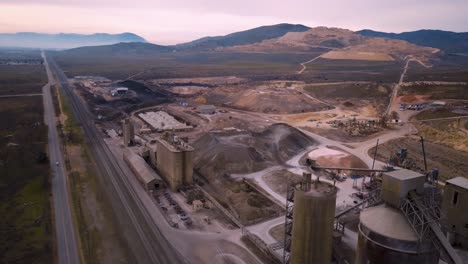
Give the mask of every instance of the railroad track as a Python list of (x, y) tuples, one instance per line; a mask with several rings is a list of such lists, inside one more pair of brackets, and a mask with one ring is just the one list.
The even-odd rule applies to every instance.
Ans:
[(187, 263), (183, 256), (177, 251), (172, 246), (164, 236), (159, 228), (154, 222), (148, 211), (129, 181), (126, 174), (128, 172), (112, 153), (94, 124), (94, 119), (80, 99), (72, 90), (68, 83), (68, 79), (53, 60), (49, 58), (49, 62), (51, 69), (55, 74), (65, 94), (68, 99), (72, 110), (78, 122), (82, 128), (93, 159), (97, 165), (100, 179), (110, 199), (113, 211), (119, 224), (119, 228), (122, 232), (134, 258), (139, 263), (159, 263), (164, 264), (171, 263)]

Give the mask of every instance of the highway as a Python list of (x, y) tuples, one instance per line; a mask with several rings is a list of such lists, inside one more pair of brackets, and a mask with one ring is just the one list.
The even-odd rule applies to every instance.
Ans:
[(41, 96), (44, 94), (42, 93), (32, 93), (28, 94), (21, 94), (5, 95), (1, 95), (0, 98), (4, 98), (17, 97), (24, 97), (37, 96)]
[(80, 263), (80, 257), (76, 234), (72, 216), (67, 175), (64, 165), (62, 150), (59, 137), (57, 133), (55, 115), (50, 88), (53, 79), (46, 59), (44, 53), (42, 53), (44, 60), (49, 82), (43, 88), (44, 116), (45, 123), (48, 125), (48, 136), (49, 158), (53, 175), (52, 180), (53, 210), (55, 222), (56, 234), (56, 242), (58, 254), (58, 260), (60, 264), (76, 264)]
[(109, 198), (119, 229), (126, 241), (136, 263), (155, 263), (168, 264), (187, 263), (183, 256), (174, 248), (164, 236), (159, 228), (154, 222), (151, 216), (133, 188), (125, 174), (128, 170), (121, 160), (116, 159), (104, 141), (101, 134), (96, 128), (93, 117), (80, 99), (72, 90), (65, 75), (53, 60), (49, 58), (49, 64), (51, 71), (55, 73), (60, 84), (68, 100), (72, 110), (85, 135), (85, 139), (90, 151), (91, 157), (97, 165), (98, 175), (100, 181), (103, 185)]

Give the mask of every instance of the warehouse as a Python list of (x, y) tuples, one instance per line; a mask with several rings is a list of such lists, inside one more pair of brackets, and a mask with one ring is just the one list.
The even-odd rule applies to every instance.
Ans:
[(158, 111), (154, 112), (150, 111), (151, 112), (141, 113), (137, 115), (146, 123), (155, 130), (160, 131), (173, 130), (177, 131), (186, 130), (192, 129), (192, 127), (183, 123), (179, 121), (169, 114), (163, 111)]
[(134, 172), (138, 179), (140, 183), (144, 186), (147, 191), (152, 190), (160, 189), (163, 185), (163, 181), (159, 176), (146, 162), (142, 157), (128, 150), (124, 151), (123, 158), (125, 162), (129, 165), (130, 169)]
[(214, 114), (216, 110), (216, 107), (213, 105), (200, 105), (198, 108), (198, 112), (202, 114)]

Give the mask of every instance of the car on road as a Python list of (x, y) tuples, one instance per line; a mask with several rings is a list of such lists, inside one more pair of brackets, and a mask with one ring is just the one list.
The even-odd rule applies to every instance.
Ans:
[(181, 214), (179, 215), (180, 219), (184, 221), (189, 219), (189, 217), (188, 216), (184, 214)]
[(59, 164), (58, 160), (57, 162), (56, 160), (55, 165), (58, 166)]

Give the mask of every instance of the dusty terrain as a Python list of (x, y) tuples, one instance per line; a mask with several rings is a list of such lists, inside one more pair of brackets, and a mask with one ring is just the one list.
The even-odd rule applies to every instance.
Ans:
[(283, 82), (270, 82), (257, 86), (253, 89), (249, 89), (233, 95), (229, 97), (230, 102), (229, 106), (236, 108), (257, 112), (280, 114), (285, 114), (307, 112), (314, 112), (330, 108), (316, 100), (303, 96), (301, 91), (297, 91), (296, 86), (301, 86), (302, 84)]
[[(316, 161), (318, 166), (325, 167), (335, 167), (358, 168), (367, 168), (367, 165), (361, 160), (357, 157), (345, 152), (344, 151), (334, 147), (330, 147), (322, 150), (319, 155), (317, 153), (313, 152), (309, 154), (309, 158)], [(342, 171), (345, 173), (355, 173), (357, 172), (346, 171)]]
[[(216, 133), (209, 133), (203, 136), (193, 144), (196, 150), (195, 159), (195, 169), (209, 185), (217, 198), (232, 205), (239, 214), (241, 220), (247, 221), (278, 213), (273, 205), (260, 195), (251, 191), (243, 184), (230, 177), (230, 173), (248, 173), (261, 170), (276, 164), (281, 164), (302, 150), (314, 144), (314, 141), (295, 129), (283, 124), (276, 124), (261, 132)], [(259, 203), (262, 199), (265, 202)]]
[(305, 86), (304, 90), (316, 98), (323, 100), (330, 104), (346, 109), (356, 110), (366, 116), (373, 117), (379, 117), (386, 107), (392, 90), (390, 84), (383, 84), (372, 82), (358, 82), (354, 83), (336, 83), (310, 84)]
[(286, 196), (287, 190), (288, 187), (296, 184), (302, 182), (303, 179), (302, 176), (295, 174), (287, 170), (280, 170), (278, 171), (274, 171), (268, 174), (263, 176), (263, 180), (269, 185), (272, 190), (284, 196)]
[(392, 61), (394, 60), (389, 54), (376, 52), (359, 51), (349, 50), (344, 50), (342, 51), (331, 51), (326, 53), (321, 56), (321, 58), (330, 59), (353, 60), (357, 60), (378, 61)]
[(223, 166), (218, 170), (213, 170), (212, 173), (216, 175), (221, 175), (224, 173), (247, 173), (262, 169), (269, 165), (283, 163), (296, 154), (307, 147), (314, 145), (314, 141), (294, 128), (284, 124), (275, 124), (264, 131), (259, 133), (254, 132), (226, 133), (209, 133), (198, 140), (193, 144), (197, 150), (195, 162), (197, 164), (203, 165), (202, 170), (208, 172), (209, 168), (214, 169), (218, 164)]
[[(428, 170), (435, 168), (439, 169), (441, 179), (444, 180), (459, 176), (466, 176), (466, 171), (468, 171), (468, 153), (455, 150), (449, 147), (425, 141), (425, 148), (428, 167)], [(405, 137), (405, 138), (392, 140), (378, 147), (378, 153), (377, 158), (383, 162), (387, 162), (390, 156), (403, 147), (408, 149), (408, 157), (414, 160), (419, 168), (424, 168), (424, 166), (421, 143), (418, 138)], [(375, 150), (375, 149), (373, 148), (368, 151), (372, 156)]]
[(306, 85), (302, 82), (274, 81), (257, 82), (253, 81), (241, 83), (225, 85), (204, 84), (200, 83), (195, 86), (192, 82), (192, 86), (185, 85), (179, 87), (178, 81), (174, 80), (175, 82), (170, 85), (166, 83), (164, 87), (169, 91), (180, 95), (184, 101), (192, 105), (204, 104), (223, 105), (232, 108), (249, 111), (273, 114), (287, 114), (319, 111), (331, 108), (330, 106), (325, 105), (319, 101), (303, 95), (302, 88)]

